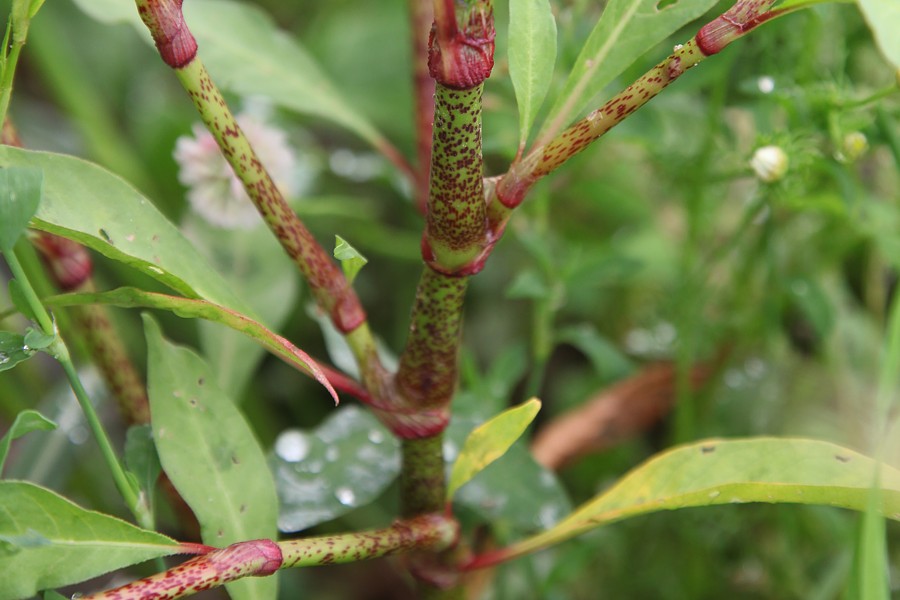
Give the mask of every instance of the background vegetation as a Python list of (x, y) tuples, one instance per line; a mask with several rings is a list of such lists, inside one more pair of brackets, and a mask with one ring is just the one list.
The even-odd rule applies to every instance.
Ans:
[[(826, 439), (864, 452), (872, 450), (874, 402), (887, 313), (900, 265), (899, 94), (863, 101), (896, 83), (855, 5), (824, 5), (766, 25), (697, 68), (532, 192), (482, 273), (471, 282), (466, 313), (461, 402), (501, 408), (537, 394), (544, 402), (536, 430), (610, 385), (659, 361), (672, 362), (678, 375), (661, 392), (679, 405), (646, 431), (567, 465), (557, 473), (572, 504), (581, 503), (648, 456), (674, 443), (712, 436), (790, 435)], [(484, 591), (488, 598), (835, 598), (845, 586), (859, 516), (828, 508), (752, 505), (663, 513), (605, 527), (557, 547), (499, 568)], [(157, 56), (130, 28), (97, 23), (66, 0), (45, 7), (32, 28), (11, 111), (26, 147), (71, 153), (94, 160), (130, 180), (174, 221), (193, 223), (172, 155), (177, 137), (188, 134), (197, 114)], [(421, 223), (408, 188), (389, 164), (358, 140), (321, 121), (272, 110), (311, 177), (307, 193), (293, 204), (321, 241), (342, 235), (370, 259), (355, 285), (388, 352), (402, 349), (418, 272)], [(354, 108), (365, 114), (408, 155), (414, 149), (406, 1), (257, 2), (314, 55)], [(24, 407), (37, 407), (62, 425), (59, 431), (22, 440), (6, 474), (46, 485), (85, 505), (118, 515), (122, 509), (77, 413), (49, 361), (40, 359), (0, 375), (0, 420), (9, 421)], [(242, 406), (267, 449), (286, 428), (314, 428), (334, 410), (324, 390), (269, 356), (243, 394)], [(406, 583), (379, 563), (283, 572), (283, 598), (398, 598)], [(503, 170), (515, 154), (518, 132), (516, 104), (505, 61), (505, 3), (498, 3), (497, 65), (486, 85), (484, 131), (488, 170)], [(248, 285), (267, 287), (290, 310), (282, 332), (315, 357), (330, 353), (302, 285), (274, 269)], [(602, 10), (601, 3), (555, 1), (560, 42), (552, 98)], [(391, 487), (374, 502), (304, 534), (380, 526), (394, 511), (397, 491)], [(772, 185), (756, 179), (748, 163), (755, 148), (779, 145), (790, 157), (787, 176)], [(613, 83), (605, 96), (629, 83), (697, 29), (693, 24), (649, 53)], [(100, 285), (160, 286), (111, 261), (95, 257)], [(140, 366), (146, 353), (137, 312), (117, 311), (130, 351)], [(167, 335), (180, 343), (200, 344), (195, 323), (159, 314)], [(513, 512), (492, 522), (497, 540), (516, 539), (529, 529)], [(709, 378), (695, 391), (689, 383), (689, 369), (700, 363), (712, 366)], [(113, 432), (118, 427), (113, 403), (99, 407)], [(515, 478), (515, 471), (499, 462), (494, 476)], [(900, 569), (900, 556), (891, 544), (891, 567)], [(241, 234), (230, 241), (254, 245), (252, 236)], [(254, 100), (231, 97), (234, 107)]]

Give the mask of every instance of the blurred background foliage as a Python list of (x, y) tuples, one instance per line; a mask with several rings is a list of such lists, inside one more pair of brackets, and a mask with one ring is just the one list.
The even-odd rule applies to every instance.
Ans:
[[(461, 414), (490, 413), (535, 393), (545, 402), (537, 427), (656, 360), (675, 363), (677, 408), (646, 433), (569, 465), (558, 473), (573, 504), (585, 501), (646, 457), (674, 443), (709, 436), (790, 435), (826, 439), (866, 452), (874, 447), (873, 403), (888, 304), (895, 291), (900, 260), (900, 99), (896, 93), (872, 102), (860, 102), (895, 81), (854, 5), (824, 5), (766, 25), (682, 77), (675, 85), (535, 189), (514, 218), (484, 271), (471, 282), (466, 315)], [(849, 571), (857, 516), (834, 509), (742, 505), (660, 514), (612, 525), (474, 580), (483, 598), (838, 598)], [(176, 137), (187, 134), (198, 117), (174, 78), (130, 27), (99, 25), (66, 0), (47, 4), (32, 26), (10, 111), (27, 148), (71, 153), (97, 162), (130, 180), (176, 223), (190, 219), (172, 155)], [(422, 225), (407, 187), (389, 164), (356, 138), (326, 123), (276, 111), (273, 116), (315, 178), (295, 207), (326, 246), (338, 233), (370, 258), (355, 284), (388, 353), (401, 350), (420, 264), (418, 242)], [(257, 2), (308, 49), (355, 108), (365, 114), (408, 156), (414, 147), (406, 1)], [(121, 513), (86, 431), (48, 362), (37, 358), (0, 378), (0, 420), (7, 422), (23, 407), (38, 407), (61, 423), (61, 435), (21, 441), (8, 474), (50, 485), (85, 505)], [(333, 410), (325, 392), (272, 357), (264, 359), (240, 403), (267, 449), (286, 428), (315, 427)], [(405, 582), (378, 564), (284, 572), (283, 598), (397, 598)], [(488, 175), (502, 174), (517, 149), (517, 116), (505, 58), (506, 3), (499, 2), (497, 63), (485, 93), (484, 135)], [(602, 8), (602, 2), (554, 0), (560, 39), (554, 87), (557, 91)], [(329, 356), (318, 322), (308, 316), (309, 297), (289, 275), (277, 275), (290, 311), (281, 332), (314, 357)], [(376, 502), (306, 532), (321, 533), (383, 524), (394, 515), (397, 494), (390, 487)], [(775, 144), (786, 151), (791, 165), (783, 180), (767, 185), (754, 177), (748, 162), (757, 147)], [(621, 89), (696, 31), (693, 24), (640, 59), (606, 91)], [(97, 255), (97, 278), (103, 288), (129, 284), (157, 290), (155, 283)], [(146, 355), (137, 313), (114, 312), (138, 365)], [(159, 314), (169, 337), (197, 346), (201, 338), (194, 323)], [(523, 534), (514, 519), (497, 516), (489, 524), (497, 544)], [(715, 363), (714, 375), (696, 392), (686, 378), (692, 364)], [(112, 402), (100, 408), (121, 440)], [(481, 518), (463, 515), (470, 527), (484, 528)], [(895, 543), (890, 564), (900, 569)]]

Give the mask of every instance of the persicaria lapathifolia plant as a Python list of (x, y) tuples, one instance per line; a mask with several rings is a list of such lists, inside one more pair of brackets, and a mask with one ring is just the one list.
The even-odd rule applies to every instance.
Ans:
[[(554, 174), (690, 70), (772, 19), (820, 4), (826, 0), (740, 0), (605, 103), (578, 118), (591, 99), (643, 54), (712, 7), (714, 0), (610, 0), (562, 86), (553, 79), (558, 27), (576, 8), (543, 0), (510, 0), (508, 11), (489, 0), (410, 0), (414, 157), (409, 159), (342, 99), (305, 51), (251, 7), (231, 0), (136, 0), (136, 12), (124, 13), (115, 2), (75, 1), (83, 11), (104, 21), (129, 20), (148, 30), (158, 53), (183, 87), (228, 166), (272, 235), (263, 238), (250, 222), (229, 230), (242, 211), (212, 219), (184, 218), (185, 236), (129, 184), (101, 168), (74, 158), (24, 149), (7, 114), (17, 63), (42, 0), (13, 0), (0, 69), (0, 119), (4, 124), (0, 164), (0, 246), (11, 275), (8, 316), (15, 331), (0, 332), (0, 372), (44, 351), (61, 365), (117, 490), (137, 525), (80, 507), (35, 481), (0, 480), (0, 600), (76, 585), (124, 567), (155, 560), (144, 577), (81, 597), (96, 599), (178, 598), (222, 586), (236, 599), (275, 599), (279, 570), (349, 563), (395, 555), (422, 598), (474, 598), (491, 576), (473, 576), (612, 522), (664, 509), (750, 502), (825, 504), (863, 512), (849, 588), (861, 598), (887, 597), (883, 520), (900, 516), (900, 471), (891, 466), (888, 428), (900, 366), (900, 302), (895, 294), (878, 305), (885, 332), (874, 408), (879, 425), (870, 457), (826, 441), (772, 437), (705, 440), (661, 451), (572, 512), (559, 482), (549, 469), (648, 427), (710, 377), (732, 349), (715, 348), (718, 359), (694, 366), (693, 333), (663, 329), (633, 336), (633, 354), (664, 355), (676, 345), (676, 364), (651, 367), (602, 392), (536, 442), (533, 455), (518, 441), (542, 407), (537, 399), (506, 407), (526, 369), (514, 350), (499, 358), (497, 370), (482, 378), (471, 360), (460, 368), (463, 316), (470, 279), (481, 273), (519, 208), (545, 177)], [(276, 181), (229, 107), (226, 94), (269, 96), (271, 104), (330, 122), (358, 135), (382, 156), (423, 218), (418, 278), (405, 344), (395, 361), (373, 332), (353, 281), (366, 259), (342, 238), (327, 252), (306, 222), (317, 214)], [(570, 272), (547, 233), (547, 197), (536, 214), (524, 218), (518, 236), (543, 268), (511, 286), (534, 301), (532, 371), (526, 397), (537, 391), (553, 344), (573, 344), (623, 378), (629, 362), (601, 337), (582, 328), (552, 330), (563, 296), (574, 293)], [(352, 395), (367, 409), (342, 408), (311, 432), (281, 431), (269, 456), (230, 397), (244, 390), (262, 349), (321, 384), (335, 398)], [(721, 244), (723, 256), (742, 248), (752, 223), (768, 223), (739, 266), (735, 297), (758, 279), (753, 260), (775, 264), (773, 220), (787, 220), (784, 200), (805, 162), (789, 157), (803, 145), (784, 138), (764, 141), (735, 177), (757, 173), (760, 189), (741, 214), (742, 231)], [(894, 82), (864, 100), (829, 99), (828, 125), (836, 162), (846, 167), (869, 152), (869, 138), (856, 129), (858, 109), (872, 110), (882, 144), (900, 166), (900, 143), (883, 100), (898, 97)], [(266, 245), (274, 238), (306, 284), (335, 366), (321, 364), (277, 331), (295, 300), (269, 291), (294, 275)], [(519, 109), (519, 142), (505, 171), (494, 176), (487, 167), (481, 126), (485, 110), (499, 103), (485, 84), (497, 72), (510, 75)], [(154, 310), (201, 321), (196, 334), (205, 356), (167, 341), (153, 315), (142, 315), (147, 357), (146, 381), (129, 356), (131, 337), (116, 328), (108, 306)], [(369, 503), (396, 478), (396, 509), (362, 531), (280, 539), (277, 532), (296, 533)], [(72, 355), (91, 358), (129, 426), (123, 449), (108, 432)], [(0, 442), (0, 470), (16, 438), (57, 424), (25, 404)], [(90, 250), (142, 274), (127, 286), (102, 292)], [(889, 62), (900, 63), (876, 14), (900, 24), (885, 0), (858, 0)], [(204, 193), (228, 195), (231, 180), (213, 160), (185, 167), (183, 181), (212, 182)], [(792, 296), (823, 329), (828, 321), (805, 279), (794, 278)], [(182, 543), (162, 533), (155, 489), (165, 490)], [(896, 234), (865, 223), (880, 248), (896, 248)], [(530, 565), (520, 574), (539, 595), (543, 577)], [(179, 158), (199, 153), (206, 139), (179, 143)], [(354, 219), (337, 201), (323, 203), (319, 210)], [(697, 244), (701, 209), (695, 209), (688, 235)], [(221, 276), (207, 262), (224, 262), (236, 272)], [(540, 112), (550, 88), (558, 88), (554, 105)], [(175, 566), (162, 560), (178, 553), (193, 557)], [(52, 40), (38, 37), (39, 63)], [(689, 257), (683, 273), (692, 274), (702, 262)], [(62, 70), (51, 59), (41, 64), (57, 77)], [(174, 294), (148, 289), (147, 276)], [(764, 279), (785, 277), (773, 266)], [(507, 57), (494, 57), (505, 42)]]

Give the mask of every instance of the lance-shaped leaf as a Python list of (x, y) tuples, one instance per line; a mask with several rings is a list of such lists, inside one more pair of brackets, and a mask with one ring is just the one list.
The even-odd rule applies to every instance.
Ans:
[(661, 0), (610, 0), (580, 53), (561, 93), (554, 104), (540, 134), (543, 141), (554, 136), (571, 122), (603, 88), (642, 55), (688, 22), (699, 17), (715, 4), (717, 0), (677, 0), (661, 9), (657, 8)]
[(457, 490), (470, 480), (479, 472), (503, 455), (524, 432), (540, 410), (541, 403), (537, 398), (532, 399), (516, 407), (507, 410), (485, 422), (470, 433), (452, 469), (448, 485), (447, 497), (452, 499)]
[(548, 0), (510, 0), (509, 7), (508, 51), (509, 71), (516, 95), (519, 113), (520, 145), (524, 147), (530, 129), (549, 88), (552, 78), (557, 49), (557, 34), (556, 23)]
[[(477, 558), (471, 566), (485, 566), (554, 545), (596, 527), (638, 515), (679, 508), (755, 502), (815, 504), (864, 510), (868, 501), (875, 464), (871, 458), (828, 442), (785, 438), (754, 438), (739, 440), (709, 440), (679, 447), (656, 456), (627, 474), (608, 490), (584, 505), (551, 529), (492, 554)], [(889, 518), (900, 519), (900, 471), (885, 465), (882, 470), (882, 510)]]
[[(277, 498), (273, 481), (267, 468), (264, 453), (249, 426), (231, 400), (216, 386), (214, 375), (200, 357), (189, 349), (172, 344), (163, 338), (158, 325), (147, 315), (143, 315), (148, 347), (148, 389), (151, 407), (153, 433), (162, 466), (172, 483), (198, 518), (204, 543), (219, 547), (242, 541), (257, 539), (274, 539), (276, 535)], [(275, 598), (276, 578), (246, 578), (227, 585), (230, 593), (235, 600)]]
[(15, 481), (0, 481), (0, 600), (8, 600), (31, 597), (40, 590), (72, 584), (136, 563), (185, 551), (180, 544), (161, 534), (141, 529), (117, 518), (84, 509), (51, 491), (27, 482)]
[(43, 174), (40, 169), (23, 167), (0, 169), (0, 252), (6, 252), (12, 249), (16, 242), (24, 231), (29, 221), (37, 210), (40, 201)]
[(32, 227), (74, 240), (110, 258), (134, 267), (182, 294), (191, 297), (200, 297), (247, 314), (252, 314), (231, 291), (222, 279), (193, 246), (150, 202), (124, 180), (94, 164), (70, 156), (24, 150), (0, 145), (0, 167), (21, 166), (42, 168), (44, 173), (42, 202), (32, 222)]
[(335, 242), (334, 256), (340, 261), (343, 271), (348, 282), (352, 283), (359, 272), (368, 261), (360, 252), (341, 237), (336, 235)]
[(895, 0), (856, 0), (868, 24), (881, 51), (887, 60), (898, 70), (897, 75), (898, 81), (900, 81), (900, 38), (897, 34), (897, 29), (900, 24), (900, 4)]
[(22, 410), (17, 416), (9, 430), (0, 439), (0, 474), (2, 474), (4, 464), (12, 441), (21, 437), (32, 431), (42, 430), (46, 431), (55, 429), (58, 426), (54, 422), (48, 419), (38, 412), (33, 410)]
[(107, 292), (67, 294), (51, 297), (46, 300), (48, 305), (66, 306), (98, 303), (130, 308), (140, 307), (166, 310), (185, 318), (199, 318), (224, 325), (244, 334), (295, 368), (310, 375), (325, 387), (338, 404), (338, 396), (322, 371), (312, 358), (285, 338), (269, 330), (261, 324), (248, 317), (228, 308), (202, 300), (188, 299), (126, 287)]
[[(186, 21), (199, 46), (199, 55), (219, 87), (240, 95), (265, 96), (282, 107), (302, 113), (327, 119), (352, 131), (375, 146), (383, 144), (382, 135), (359, 113), (350, 107), (316, 62), (297, 41), (276, 27), (269, 16), (257, 7), (227, 0), (207, 0), (203, 2), (186, 2), (183, 7)], [(122, 2), (118, 0), (76, 0), (76, 4), (89, 15), (103, 22), (128, 22), (138, 29), (142, 38), (151, 41), (146, 28), (139, 18), (133, 2)]]

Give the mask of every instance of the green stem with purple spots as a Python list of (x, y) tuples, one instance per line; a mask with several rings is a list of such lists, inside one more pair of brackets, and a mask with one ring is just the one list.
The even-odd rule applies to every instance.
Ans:
[(685, 72), (768, 20), (809, 6), (805, 4), (782, 10), (769, 10), (776, 0), (741, 0), (725, 13), (704, 26), (697, 35), (685, 44), (676, 46), (673, 53), (601, 107), (567, 129), (550, 141), (533, 149), (523, 158), (515, 162), (501, 179), (488, 201), (488, 220), (495, 237), (501, 235), (512, 212), (523, 200), (526, 194), (538, 180), (557, 169), (653, 98)]
[(83, 597), (83, 600), (142, 600), (149, 597), (158, 600), (173, 600), (218, 587), (239, 579), (252, 576), (267, 576), (285, 568), (341, 564), (374, 559), (389, 555), (420, 550), (440, 550), (453, 544), (459, 535), (458, 525), (451, 519), (437, 513), (397, 522), (392, 526), (377, 530), (278, 542), (267, 540), (255, 540), (237, 543), (197, 557), (169, 570), (115, 589)]
[(216, 140), (223, 154), (266, 223), (305, 278), (318, 304), (330, 317), (339, 332), (350, 337), (350, 343), (366, 384), (382, 390), (387, 376), (375, 352), (374, 340), (366, 324), (366, 315), (355, 292), (344, 275), (290, 207), (240, 128), (220, 92), (197, 56), (197, 44), (185, 22), (181, 9), (182, 0), (136, 0), (138, 12), (150, 31), (161, 57), (174, 71), (191, 98), (203, 121)]

